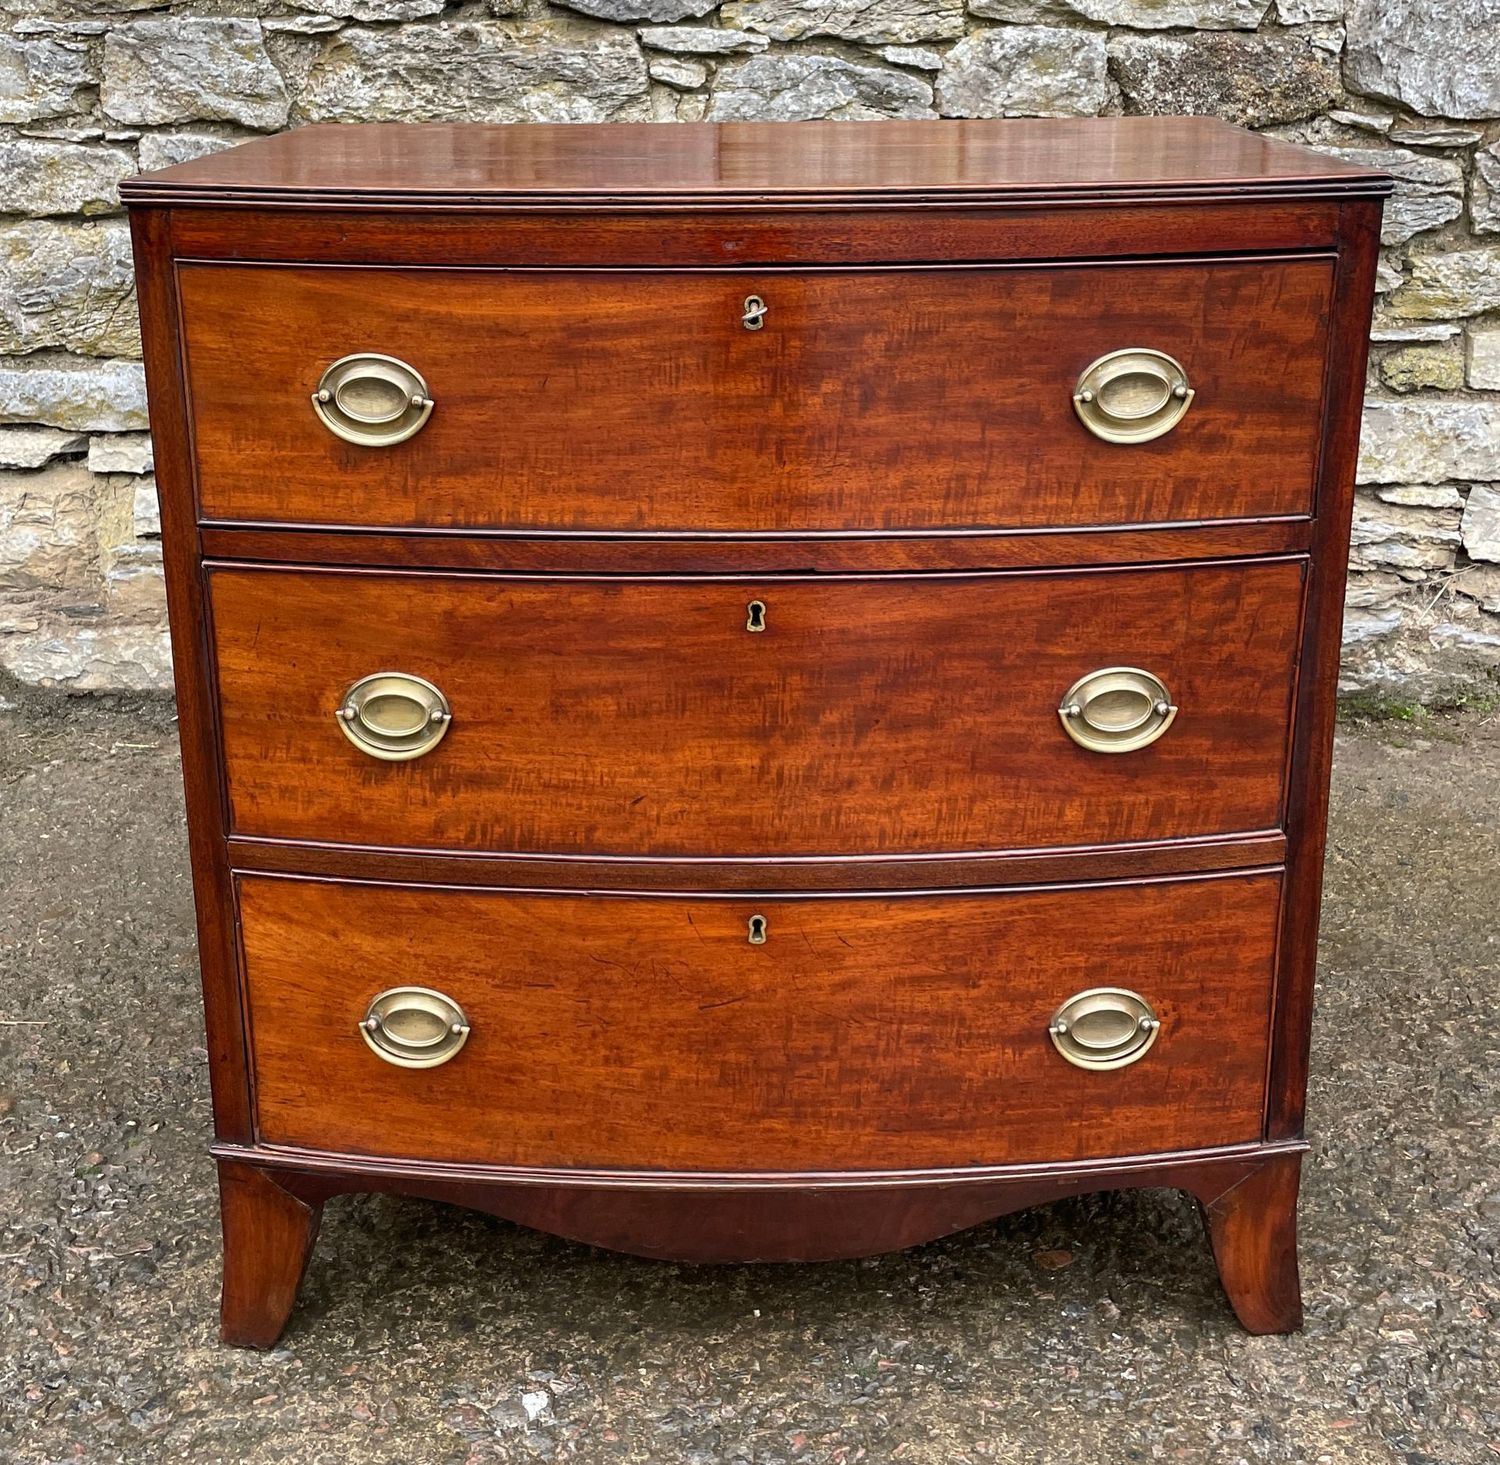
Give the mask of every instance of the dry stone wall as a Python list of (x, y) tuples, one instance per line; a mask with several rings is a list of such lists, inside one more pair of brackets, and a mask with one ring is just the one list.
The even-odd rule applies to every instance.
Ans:
[(1345, 690), (1410, 701), (1471, 695), (1500, 673), (1500, 6), (1493, 0), (721, 0), (486, 0), (458, 5), (432, 0), (0, 0), (0, 675), (73, 690), (167, 688), (169, 680), (158, 527), (127, 234), (116, 191), (121, 178), (301, 123), (374, 120), (585, 121), (1210, 114), (1391, 170), (1398, 180), (1386, 221), (1348, 600)]

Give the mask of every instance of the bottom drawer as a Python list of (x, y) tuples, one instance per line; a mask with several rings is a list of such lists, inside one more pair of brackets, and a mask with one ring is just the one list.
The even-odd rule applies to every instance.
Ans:
[[(900, 1169), (1092, 1158), (1253, 1141), (1261, 1132), (1280, 876), (1259, 874), (968, 894), (775, 898), (537, 894), (241, 876), (239, 899), (260, 1140), (267, 1143), (378, 1155), (525, 1166), (739, 1171)], [(1145, 999), (1160, 1024), (1145, 1055), (1121, 1068), (1079, 1068), (1065, 1059), (1048, 1027), (1064, 1000), (1092, 988), (1128, 989)], [(373, 1035), (359, 1028), (377, 994), (405, 983), (443, 993), (461, 1008), (469, 1033), (456, 1054), (436, 1067), (398, 1067), (375, 1051), (438, 1056), (453, 1038), (433, 1016), (396, 998)], [(1109, 997), (1061, 1041), (1096, 1045), (1126, 1037), (1129, 1016)]]

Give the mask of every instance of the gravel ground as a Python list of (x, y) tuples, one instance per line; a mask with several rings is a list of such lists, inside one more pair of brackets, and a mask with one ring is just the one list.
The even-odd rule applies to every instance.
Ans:
[(1042, 1207), (904, 1254), (851, 1264), (693, 1269), (611, 1256), (435, 1204), (374, 1197), (331, 1201), (300, 1305), (280, 1348), (260, 1356), (216, 1344), (218, 1249), (207, 1096), (174, 728), (160, 706), (38, 703), (0, 711), (0, 1461), (450, 1461), (857, 1462), (1395, 1462), (1441, 1465), (1500, 1460), (1496, 999), (1500, 996), (1500, 720), (1472, 716), (1346, 731), (1339, 750), (1311, 1111), (1314, 1139), (1301, 1208), (1308, 1326), (1294, 1339), (1246, 1337), (1222, 1303), (1194, 1206), (1175, 1192), (1129, 1193)]

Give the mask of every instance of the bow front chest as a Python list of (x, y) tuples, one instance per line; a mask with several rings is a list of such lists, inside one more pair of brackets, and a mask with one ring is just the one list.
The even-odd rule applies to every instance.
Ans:
[(1298, 1324), (1295, 1222), (1341, 599), (1383, 176), (1206, 120), (1119, 120), (760, 125), (308, 128), (130, 181), (182, 732), (225, 1232), (224, 1337), (264, 1347), (283, 1329), (328, 1196), (380, 1189), (454, 1200), (566, 1236), (655, 1258), (822, 1260), (897, 1249), (1063, 1194), (1140, 1185), (1184, 1187), (1202, 1202), (1228, 1301), (1253, 1332)]

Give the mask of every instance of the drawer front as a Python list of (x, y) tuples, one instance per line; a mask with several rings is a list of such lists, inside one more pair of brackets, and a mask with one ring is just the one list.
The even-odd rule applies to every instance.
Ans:
[[(233, 833), (422, 849), (667, 857), (927, 853), (1103, 844), (1278, 828), (1304, 570), (1300, 559), (1124, 571), (766, 580), (575, 580), (216, 567), (209, 573)], [(1124, 664), (1158, 676), (1178, 713), (1158, 740), (1129, 753), (1103, 753), (1075, 744), (1058, 713), (1066, 693), (1086, 673)], [(337, 714), (360, 679), (387, 671), (424, 678), (445, 696), (451, 719), (433, 748), (407, 761), (382, 761), (342, 732)]]
[[(202, 512), (207, 519), (555, 531), (905, 531), (1141, 523), (1308, 513), (1312, 503), (1332, 273), (1327, 259), (1293, 261), (795, 272), (486, 271), (185, 265), (179, 271)], [(1095, 358), (1132, 347), (1164, 352), (1185, 367), (1194, 395), (1182, 422), (1156, 440), (1123, 445), (1092, 436), (1075, 413), (1073, 391)], [(398, 358), (416, 369), (434, 406), (424, 425), (406, 440), (379, 448), (349, 443), (325, 426), (310, 400), (330, 364), (359, 352)], [(743, 324), (751, 294), (767, 306), (759, 330)]]
[[(241, 878), (240, 906), (260, 1137), (263, 1142), (364, 1153), (500, 1164), (710, 1170), (810, 1170), (958, 1166), (1126, 1155), (1256, 1140), (1261, 1133), (1279, 877), (1251, 876), (950, 896), (747, 900), (523, 894)], [(1150, 1049), (1128, 1066), (1096, 1071), (1067, 1063), (1048, 1032), (1055, 1013), (1075, 993), (1102, 986), (1137, 993), (1161, 1023)], [(414, 1069), (386, 1062), (358, 1031), (376, 996), (406, 980), (456, 1002), (469, 1036), (441, 1066)], [(402, 997), (382, 1006), (399, 1034)], [(746, 937), (753, 915), (765, 919), (763, 943)]]

